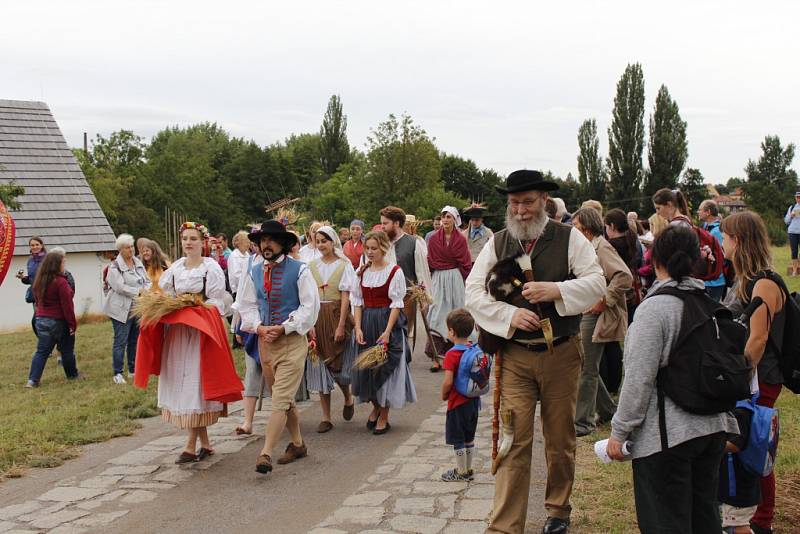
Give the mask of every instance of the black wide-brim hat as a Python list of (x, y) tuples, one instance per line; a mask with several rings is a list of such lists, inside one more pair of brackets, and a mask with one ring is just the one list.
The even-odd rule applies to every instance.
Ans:
[(251, 242), (258, 244), (262, 236), (267, 236), (285, 239), (290, 249), (298, 243), (298, 238), (294, 233), (287, 231), (285, 227), (280, 221), (274, 220), (269, 220), (262, 223), (260, 229), (252, 231), (247, 235)]
[(485, 209), (480, 207), (470, 207), (463, 210), (462, 214), (467, 217), (472, 218), (483, 218), (485, 214)]
[(541, 172), (533, 170), (518, 170), (511, 173), (506, 180), (506, 187), (496, 186), (496, 190), (502, 194), (516, 193), (525, 191), (536, 190), (549, 192), (558, 190), (559, 186), (554, 182), (545, 180)]

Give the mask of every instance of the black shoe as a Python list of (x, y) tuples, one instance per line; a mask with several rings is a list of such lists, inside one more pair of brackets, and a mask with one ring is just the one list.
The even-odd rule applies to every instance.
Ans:
[(387, 422), (385, 427), (381, 429), (379, 429), (376, 427), (373, 431), (373, 435), (382, 435), (386, 433), (391, 429), (391, 425)]
[(375, 429), (377, 424), (377, 420), (373, 421), (368, 419), (366, 423), (366, 428), (371, 431)]
[(583, 428), (579, 428), (581, 429), (576, 429), (576, 436), (579, 437), (583, 437), (592, 434), (594, 431), (594, 429), (591, 430)]
[(569, 531), (569, 519), (563, 519), (555, 517), (549, 517), (546, 522), (542, 530), (542, 534), (567, 534)]

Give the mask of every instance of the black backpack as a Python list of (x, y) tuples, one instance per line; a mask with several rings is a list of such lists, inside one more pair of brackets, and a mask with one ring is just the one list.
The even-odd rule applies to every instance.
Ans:
[(747, 294), (751, 295), (756, 282), (763, 278), (768, 278), (777, 284), (781, 289), (786, 297), (784, 307), (785, 321), (783, 339), (779, 341), (774, 339), (770, 334), (768, 339), (779, 356), (779, 366), (783, 376), (783, 385), (795, 393), (800, 393), (800, 297), (797, 292), (790, 293), (782, 278), (772, 271), (764, 271), (749, 283), (747, 289)]
[(750, 386), (752, 366), (743, 353), (748, 334), (746, 325), (734, 319), (731, 311), (707, 296), (704, 290), (681, 290), (675, 287), (665, 287), (656, 291), (653, 295), (670, 295), (680, 298), (684, 304), (681, 326), (677, 341), (669, 356), (668, 365), (659, 369), (657, 377), (657, 390), (662, 449), (668, 449), (664, 405), (664, 396), (669, 397), (677, 406), (690, 413), (709, 415), (733, 410), (737, 401), (750, 398)]

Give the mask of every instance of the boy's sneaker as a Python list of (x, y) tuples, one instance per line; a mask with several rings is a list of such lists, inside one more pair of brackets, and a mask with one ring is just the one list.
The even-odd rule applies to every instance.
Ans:
[(114, 375), (113, 380), (114, 383), (119, 385), (124, 384), (126, 384), (126, 381), (122, 373), (118, 373)]
[(472, 479), (458, 473), (457, 469), (453, 468), (443, 473), (441, 476), (442, 481), (449, 482), (462, 482), (471, 480)]
[(28, 380), (25, 385), (24, 387), (27, 388), (35, 388), (39, 387), (39, 383), (37, 382), (32, 380)]
[(470, 481), (474, 480), (474, 471), (473, 469), (469, 469), (466, 474), (467, 475), (463, 475), (465, 479)]

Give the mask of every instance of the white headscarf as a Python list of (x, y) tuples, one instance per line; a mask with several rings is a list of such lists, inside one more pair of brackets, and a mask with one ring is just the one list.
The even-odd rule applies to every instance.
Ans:
[(338, 257), (343, 259), (347, 259), (344, 254), (342, 249), (342, 245), (339, 237), (337, 232), (333, 228), (329, 226), (321, 226), (317, 231), (317, 233), (324, 233), (333, 243), (333, 248), (334, 252)]
[(441, 214), (446, 212), (451, 214), (455, 220), (456, 227), (461, 227), (462, 222), (459, 211), (457, 208), (448, 205), (441, 210)]

